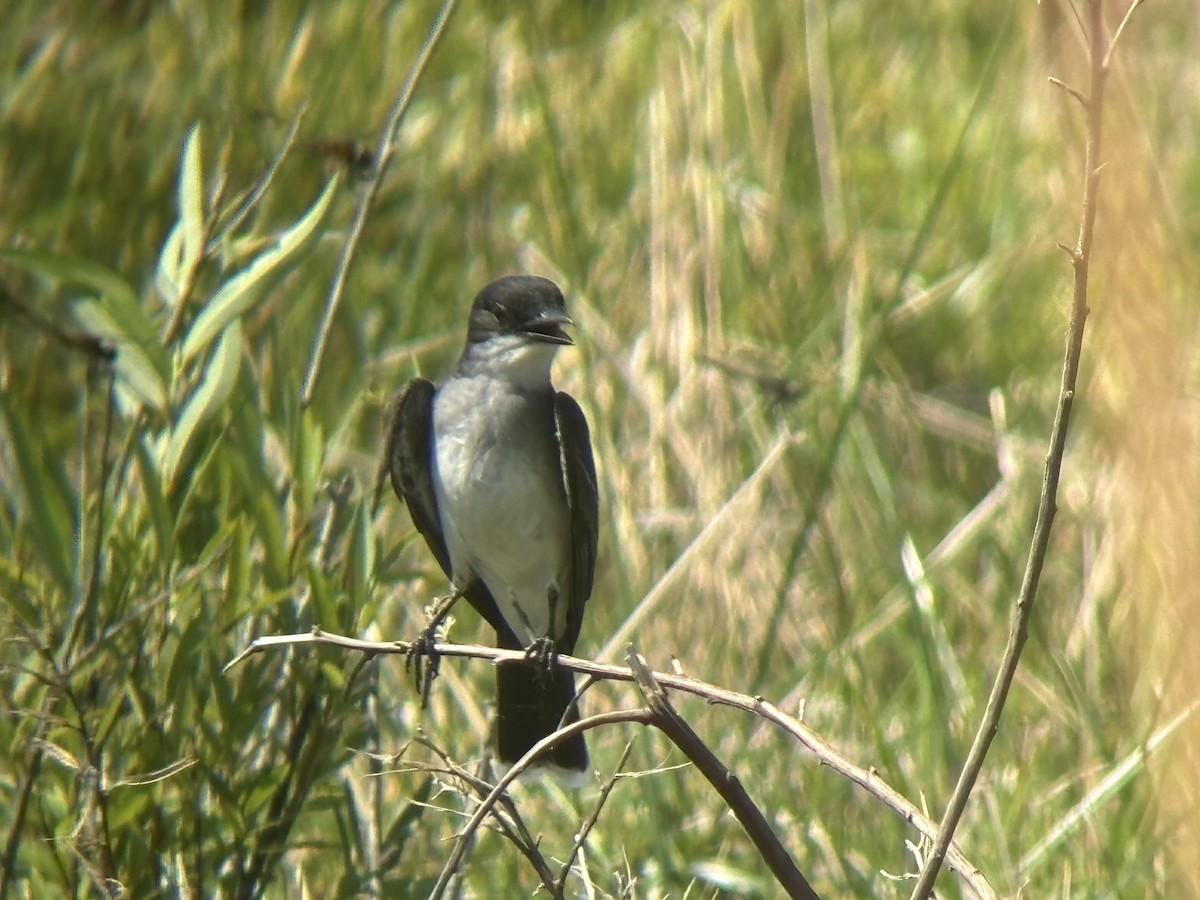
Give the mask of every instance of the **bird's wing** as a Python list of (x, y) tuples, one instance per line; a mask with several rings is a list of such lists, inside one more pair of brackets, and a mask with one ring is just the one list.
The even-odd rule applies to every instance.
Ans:
[(433, 401), (436, 389), (432, 382), (422, 378), (415, 378), (408, 383), (394, 401), (392, 419), (389, 428), (386, 455), (392, 486), (396, 494), (408, 507), (413, 523), (426, 541), (447, 577), (452, 577), (451, 564), (442, 529), (433, 482), (433, 444), (432, 435)]
[[(442, 528), (433, 481), (434, 460), (433, 423), (433, 405), (436, 388), (429, 380), (417, 378), (409, 382), (393, 402), (386, 449), (386, 460), (393, 488), (398, 496), (407, 506), (414, 524), (429, 546), (447, 578), (454, 580), (451, 561)], [(472, 575), (458, 586), (468, 601), (497, 632), (508, 630), (494, 599), (483, 582)]]
[(566, 634), (557, 643), (562, 650), (569, 653), (573, 650), (582, 622), (584, 607), (592, 592), (598, 535), (598, 494), (597, 481), (587, 421), (577, 402), (566, 393), (558, 392), (555, 398), (555, 418), (563, 481), (569, 506), (573, 561)]

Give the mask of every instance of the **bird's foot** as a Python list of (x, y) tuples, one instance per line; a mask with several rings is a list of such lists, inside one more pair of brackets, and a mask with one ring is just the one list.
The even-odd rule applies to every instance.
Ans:
[(433, 682), (437, 676), (440, 665), (440, 655), (436, 652), (437, 626), (431, 625), (422, 631), (412, 643), (406, 656), (405, 669), (412, 673), (415, 687), (420, 694), (422, 710), (427, 707)]
[(525, 649), (525, 657), (535, 663), (535, 671), (542, 677), (548, 676), (556, 664), (558, 653), (553, 639), (549, 637), (542, 637), (535, 640)]
[(437, 677), (440, 666), (440, 657), (435, 648), (439, 639), (444, 639), (448, 626), (446, 616), (450, 608), (459, 595), (455, 593), (436, 604), (429, 611), (429, 623), (413, 642), (406, 656), (406, 669), (413, 674), (414, 684), (420, 695), (422, 709), (427, 707), (433, 682)]

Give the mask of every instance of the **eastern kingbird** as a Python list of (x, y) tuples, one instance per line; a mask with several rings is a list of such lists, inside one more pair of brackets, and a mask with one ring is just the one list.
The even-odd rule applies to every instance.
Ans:
[[(413, 521), (454, 586), (496, 631), (497, 646), (540, 654), (573, 652), (592, 587), (597, 544), (598, 494), (587, 421), (575, 400), (552, 386), (549, 368), (559, 347), (573, 343), (561, 326), (572, 324), (557, 285), (541, 277), (508, 276), (486, 285), (473, 302), (465, 346), (454, 373), (438, 387), (420, 377), (409, 382), (397, 399), (388, 441), (387, 458), (393, 488), (409, 508)], [(578, 720), (573, 674), (555, 668), (503, 663), (497, 669), (497, 739), (499, 760), (510, 766), (561, 723)], [(537, 761), (567, 783), (583, 783), (589, 758), (580, 734), (545, 752)]]

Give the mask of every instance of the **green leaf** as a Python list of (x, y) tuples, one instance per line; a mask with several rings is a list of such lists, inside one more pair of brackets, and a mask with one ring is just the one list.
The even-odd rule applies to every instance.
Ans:
[(42, 585), (35, 574), (25, 569), (21, 562), (7, 554), (0, 558), (0, 609), (6, 608), (19, 618), (25, 627), (35, 633), (44, 626), (45, 614), (45, 604), (38, 598), (41, 591), (51, 589), (48, 585)]
[(159, 409), (165, 409), (170, 366), (152, 324), (143, 311), (133, 288), (115, 272), (99, 264), (79, 258), (42, 251), (0, 248), (0, 259), (52, 282), (85, 288), (88, 298), (76, 298), (74, 313), (83, 328), (96, 336), (113, 344), (117, 351), (117, 371), (139, 399)]
[[(211, 697), (215, 702), (215, 714), (219, 734), (239, 734), (241, 721), (245, 713), (240, 709), (233, 681), (226, 673), (222, 673), (208, 681), (212, 689)], [(207, 659), (209, 671), (220, 673), (221, 662), (214, 659), (215, 648), (204, 648), (204, 655)], [(199, 667), (204, 668), (203, 662)], [(255, 712), (261, 713), (261, 709)]]
[(257, 299), (257, 290), (266, 276), (288, 261), (309, 239), (324, 218), (341, 178), (335, 175), (310, 209), (297, 223), (281, 235), (275, 245), (261, 254), (243, 270), (222, 285), (194, 321), (183, 343), (181, 364), (186, 364), (208, 345), (230, 322), (248, 311)]
[(153, 330), (143, 315), (133, 288), (115, 272), (97, 263), (80, 258), (43, 251), (7, 248), (0, 250), (0, 259), (17, 267), (53, 282), (85, 287), (112, 303), (114, 308), (123, 311), (115, 317), (122, 323), (129, 339), (141, 343), (152, 343), (156, 340)]
[(719, 859), (709, 859), (693, 863), (692, 872), (700, 880), (719, 889), (740, 896), (765, 896), (765, 883), (757, 874)]
[(428, 802), (433, 793), (435, 782), (432, 777), (426, 777), (421, 782), (409, 801), (404, 806), (388, 827), (382, 846), (389, 848), (389, 854), (398, 858), (402, 857), (403, 848), (413, 836), (420, 833), (421, 819), (429, 809)]
[(144, 442), (144, 435), (138, 435), (133, 445), (133, 451), (149, 512), (150, 519), (158, 546), (159, 554), (165, 568), (169, 569), (171, 561), (174, 555), (173, 550), (175, 522), (166, 500), (163, 480)]
[(64, 590), (69, 590), (72, 583), (74, 537), (77, 529), (75, 500), (64, 482), (54, 476), (48, 466), (50, 455), (38, 443), (36, 436), (40, 434), (11, 403), (7, 392), (0, 391), (0, 408), (5, 416), (7, 436), (19, 477), (15, 486), (20, 492), (24, 502), (19, 514), (27, 519), (30, 530), (30, 543), (49, 568), (52, 576)]
[(314, 564), (307, 567), (310, 607), (308, 611), (311, 615), (313, 624), (331, 630), (337, 630), (340, 624), (337, 614), (337, 598), (328, 579), (319, 567)]
[(155, 276), (155, 286), (159, 296), (165, 305), (173, 307), (178, 303), (182, 290), (183, 223), (179, 221), (173, 225), (162, 245), (159, 255)]
[[(351, 510), (350, 533), (343, 575), (343, 586), (349, 601), (349, 612), (352, 617), (368, 606), (368, 596), (374, 580), (375, 546), (369, 505), (360, 499)], [(357, 623), (352, 618), (340, 624), (344, 627), (354, 628)]]
[(291, 562), (290, 540), (281, 514), (278, 485), (291, 479), (290, 475), (268, 466), (262, 451), (267, 439), (262, 413), (257, 404), (246, 402), (233, 404), (230, 439), (227, 443), (229, 466), (245, 498), (254, 523), (254, 536), (262, 556), (261, 575), (271, 590), (282, 589), (288, 584)]
[(153, 807), (154, 793), (150, 790), (136, 790), (119, 791), (108, 797), (106, 805), (107, 820), (106, 825), (115, 833), (121, 833), (126, 829), (130, 829), (136, 834), (148, 819)]
[(199, 650), (207, 639), (212, 625), (204, 609), (190, 590), (187, 597), (176, 612), (186, 624), (181, 634), (168, 640), (160, 656), (159, 666), (167, 671), (164, 701), (174, 706), (177, 713), (194, 710), (197, 704), (195, 693), (199, 686), (196, 676), (203, 663)]
[(160, 255), (156, 275), (156, 286), (166, 305), (175, 306), (179, 301), (185, 285), (191, 278), (203, 255), (205, 242), (203, 187), (201, 167), (201, 128), (197, 123), (189, 131), (182, 150), (178, 186), (179, 218), (164, 242)]
[(178, 467), (198, 427), (217, 412), (233, 388), (240, 368), (242, 345), (242, 330), (240, 320), (234, 319), (226, 328), (206, 368), (202, 381), (186, 403), (166, 443), (161, 468), (163, 483), (173, 485), (178, 473)]
[(182, 157), (178, 199), (182, 232), (182, 273), (186, 275), (191, 272), (200, 260), (204, 250), (205, 238), (201, 164), (201, 135), (200, 126), (197, 122), (190, 130), (185, 141)]
[(257, 595), (252, 577), (251, 538), (245, 519), (241, 516), (234, 516), (227, 526), (227, 542), (223, 559), (225, 602), (221, 604), (223, 621), (237, 620), (249, 612), (250, 599)]
[(117, 350), (115, 369), (118, 376), (118, 385), (126, 394), (125, 400), (135, 405), (146, 405), (160, 412), (167, 408), (167, 396), (166, 385), (156, 370), (153, 362), (140, 346), (127, 340), (120, 326), (111, 314), (112, 310), (100, 300), (85, 299), (77, 302), (74, 307), (74, 315), (80, 326), (89, 333), (115, 346)]

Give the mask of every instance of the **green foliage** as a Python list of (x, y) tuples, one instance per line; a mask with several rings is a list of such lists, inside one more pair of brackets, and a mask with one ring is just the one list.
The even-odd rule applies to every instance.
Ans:
[[(38, 412), (2, 395), (17, 494), (9, 497), (5, 617), (11, 637), (5, 663), (11, 708), (6, 737), (14, 753), (9, 785), (14, 858), (6, 864), (6, 883), (87, 884), (96, 892), (118, 884), (135, 897), (186, 890), (255, 896), (278, 876), (278, 860), (303, 832), (342, 815), (335, 775), (362, 737), (363, 686), (351, 663), (335, 659), (267, 660), (225, 672), (232, 651), (249, 628), (290, 629), (313, 624), (347, 631), (370, 599), (375, 581), (361, 501), (344, 511), (346, 490), (323, 501), (313, 473), (331, 470), (304, 454), (337, 450), (302, 421), (292, 434), (275, 433), (257, 406), (264, 378), (256, 365), (244, 370), (243, 357), (263, 360), (243, 327), (270, 274), (277, 279), (296, 263), (336, 195), (336, 176), (308, 212), (234, 272), (224, 272), (208, 299), (188, 287), (200, 268), (219, 266), (221, 247), (263, 241), (251, 233), (223, 233), (205, 250), (205, 234), (217, 234), (230, 210), (218, 207), (199, 220), (199, 128), (188, 134), (180, 180), (181, 222), (170, 232), (157, 265), (159, 293), (146, 298), (101, 266), (47, 252), (7, 251), (3, 258), (13, 267), (78, 292), (72, 303), (79, 326), (112, 348), (108, 390), (103, 375), (91, 376), (82, 396), (84, 424), (78, 472), (67, 478), (34, 423)], [(158, 336), (190, 292), (192, 323), (180, 341)], [(289, 530), (288, 517), (335, 518), (342, 528)], [(263, 453), (269, 442), (297, 447), (275, 458)], [(306, 491), (280, 505), (288, 484)], [(54, 841), (28, 841), (41, 830)]]
[[(411, 639), (445, 580), (391, 495), (372, 508), (384, 405), (413, 373), (438, 378), (453, 364), (472, 291), (504, 271), (544, 273), (564, 285), (580, 338), (555, 375), (588, 410), (601, 477), (603, 531), (598, 581), (579, 652), (596, 656), (643, 598), (651, 597), (631, 637), (650, 662), (803, 710), (806, 722), (938, 818), (979, 719), (1020, 581), (1057, 382), (1069, 268), (1054, 246), (1075, 239), (1082, 149), (1076, 109), (1045, 78), (1084, 83), (1073, 17), (1052, 4), (587, 3), (461, 4), (424, 75), (362, 238), (309, 407), (299, 397), (339, 245), (361, 191), (357, 143), (371, 148), (437, 4), (42, 3), (14, 0), (0, 37), (0, 581), (0, 888), (21, 896), (101, 895), (118, 883), (132, 896), (425, 896), (467, 808), (413, 738), (419, 730), (458, 762), (478, 762), (487, 746), (493, 673), (481, 663), (449, 659), (424, 711), (400, 662), (304, 647), (231, 661), (258, 635), (322, 630), (381, 638)], [(1177, 85), (1195, 82), (1199, 55), (1185, 12), (1150, 5), (1131, 22), (1117, 59), (1130, 61), (1110, 99), (1114, 166), (1105, 169), (1093, 318), (1056, 531), (1029, 647), (994, 749), (958, 837), (1001, 894), (1180, 896), (1192, 876), (1163, 849), (1184, 833), (1144, 762), (1092, 807), (1088, 794), (1178, 712), (1154, 649), (1174, 627), (1140, 612), (1143, 597), (1167, 596), (1126, 561), (1164, 572), (1189, 555), (1138, 544), (1156, 520), (1129, 476), (1128, 411), (1164, 389), (1138, 379), (1173, 353), (1121, 354), (1123, 335), (1158, 329), (1194, 347), (1197, 209), (1200, 156)], [(659, 735), (612, 728), (590, 733), (595, 765), (606, 778), (632, 737), (634, 777), (618, 782), (566, 890), (603, 896), (772, 896), (768, 872), (719, 800)], [(882, 805), (749, 717), (678, 697), (677, 708), (739, 776), (822, 896), (903, 896), (915, 832)], [(534, 783), (515, 798), (550, 865), (563, 858), (594, 798)], [(533, 871), (497, 831), (482, 832), (466, 865), (463, 888), (477, 896), (533, 893)], [(602, 685), (586, 693), (585, 713), (638, 705), (628, 686)], [(1154, 286), (1156, 306), (1121, 308), (1123, 267)], [(1021, 858), (1081, 808), (1087, 820), (1030, 862)], [(488, 639), (473, 614), (459, 609), (453, 640)], [(1191, 509), (1161, 528), (1190, 536)], [(1168, 224), (1132, 228), (1162, 204)], [(947, 872), (938, 895), (960, 890)]]

